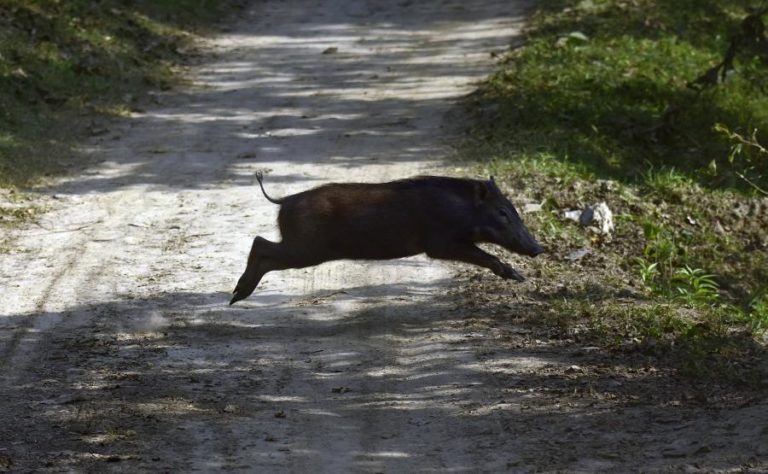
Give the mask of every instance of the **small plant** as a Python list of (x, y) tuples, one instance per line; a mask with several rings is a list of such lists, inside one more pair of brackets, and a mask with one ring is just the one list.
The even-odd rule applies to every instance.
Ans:
[(652, 263), (638, 256), (635, 260), (636, 266), (640, 275), (641, 280), (646, 287), (652, 290), (656, 288), (656, 279), (659, 273), (658, 268), (658, 262)]
[(678, 194), (679, 190), (688, 186), (692, 186), (692, 181), (683, 174), (679, 172), (673, 167), (664, 167), (657, 169), (651, 167), (641, 175), (642, 181), (649, 189), (651, 195), (656, 195), (666, 197), (674, 197)]
[(643, 249), (643, 260), (647, 262), (652, 262), (656, 265), (653, 270), (655, 272), (656, 288), (658, 291), (660, 286), (669, 286), (667, 285), (661, 285), (661, 281), (666, 282), (674, 278), (675, 273), (682, 263), (685, 256), (685, 247), (680, 244), (674, 232), (652, 220), (643, 221), (643, 232), (647, 243)]
[(768, 294), (763, 294), (754, 298), (750, 303), (746, 317), (747, 323), (752, 333), (761, 334), (768, 332)]
[(676, 287), (677, 297), (685, 302), (688, 306), (693, 306), (699, 303), (710, 304), (714, 304), (719, 298), (719, 287), (714, 279), (714, 275), (705, 273), (703, 269), (693, 269), (687, 265), (677, 271), (674, 280), (679, 284)]

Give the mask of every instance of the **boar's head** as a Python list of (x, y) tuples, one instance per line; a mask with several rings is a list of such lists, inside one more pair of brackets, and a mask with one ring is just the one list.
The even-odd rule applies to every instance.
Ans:
[(523, 223), (513, 204), (506, 198), (491, 177), (489, 181), (478, 182), (475, 195), (477, 216), (476, 214), (474, 231), (477, 241), (493, 243), (501, 246), (512, 252), (533, 257), (543, 253), (544, 249), (540, 246)]

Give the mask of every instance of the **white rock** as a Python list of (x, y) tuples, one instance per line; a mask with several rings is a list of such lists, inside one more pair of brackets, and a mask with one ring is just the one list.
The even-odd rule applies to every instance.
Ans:
[(602, 202), (586, 208), (581, 214), (579, 218), (579, 223), (583, 226), (587, 226), (591, 225), (597, 227), (604, 235), (610, 235), (615, 229), (612, 212), (605, 202)]
[(523, 207), (522, 211), (525, 214), (542, 211), (543, 203), (526, 203)]
[(578, 222), (580, 221), (580, 215), (581, 217), (583, 211), (579, 210), (569, 210), (563, 212), (563, 216), (564, 218)]

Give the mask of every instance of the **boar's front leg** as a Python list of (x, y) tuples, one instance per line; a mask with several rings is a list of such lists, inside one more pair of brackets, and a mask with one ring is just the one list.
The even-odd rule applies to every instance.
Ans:
[(525, 279), (510, 266), (500, 260), (496, 257), (484, 251), (471, 243), (452, 242), (454, 243), (442, 243), (430, 245), (427, 249), (426, 254), (432, 258), (459, 261), (480, 266), (490, 269), (495, 274), (505, 279), (513, 279), (521, 282)]

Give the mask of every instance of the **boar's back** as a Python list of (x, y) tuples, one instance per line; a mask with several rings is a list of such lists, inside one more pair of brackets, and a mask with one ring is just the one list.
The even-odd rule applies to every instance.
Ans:
[(286, 197), (283, 202), (278, 219), (283, 239), (288, 244), (300, 245), (310, 251), (327, 253), (329, 258), (380, 259), (398, 258), (423, 252), (431, 239), (442, 238), (456, 240), (471, 240), (473, 201), (476, 187), (480, 182), (464, 179), (437, 177), (421, 177), (378, 184), (356, 183), (339, 183), (326, 185)]

